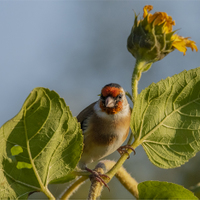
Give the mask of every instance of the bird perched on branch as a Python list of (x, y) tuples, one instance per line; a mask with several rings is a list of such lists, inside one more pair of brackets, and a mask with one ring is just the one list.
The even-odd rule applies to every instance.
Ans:
[(84, 146), (83, 153), (79, 162), (79, 167), (88, 171), (95, 175), (100, 182), (103, 182), (106, 187), (107, 187), (106, 183), (102, 180), (100, 176), (86, 166), (88, 164), (101, 159), (117, 150), (121, 153), (123, 151), (123, 147), (126, 148), (132, 148), (126, 146), (120, 147), (126, 139), (129, 132), (129, 128), (131, 112), (130, 107), (126, 98), (125, 92), (120, 85), (115, 83), (110, 84), (106, 85), (102, 88), (100, 97), (98, 101), (93, 103), (84, 109), (77, 117), (78, 121), (80, 122), (84, 137)]

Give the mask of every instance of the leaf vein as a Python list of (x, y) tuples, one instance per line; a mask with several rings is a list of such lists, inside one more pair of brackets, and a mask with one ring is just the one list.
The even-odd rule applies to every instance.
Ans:
[(200, 118), (200, 116), (195, 115), (191, 115), (184, 113), (179, 110), (176, 111), (181, 115), (189, 117), (198, 118)]

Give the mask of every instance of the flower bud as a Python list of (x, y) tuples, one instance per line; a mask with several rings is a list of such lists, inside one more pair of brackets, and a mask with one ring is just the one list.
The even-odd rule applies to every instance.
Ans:
[(192, 41), (187, 38), (182, 37), (175, 34), (174, 35), (175, 31), (172, 31), (172, 26), (175, 25), (175, 21), (172, 20), (172, 17), (168, 16), (166, 12), (157, 12), (153, 14), (149, 13), (153, 8), (152, 6), (148, 5), (144, 7), (144, 11), (143, 18), (144, 19), (138, 20), (138, 16), (135, 15), (135, 20), (130, 34), (127, 41), (127, 47), (129, 52), (138, 60), (142, 60), (148, 63), (152, 63), (160, 60), (175, 49), (176, 49), (184, 53), (184, 56), (187, 49), (186, 47), (190, 47), (192, 49), (198, 50), (196, 45), (194, 41)]
[(155, 25), (153, 20), (150, 24), (149, 22), (148, 24), (147, 17), (144, 18), (144, 20), (138, 21), (137, 16), (135, 16), (135, 21), (130, 34), (127, 41), (127, 47), (130, 53), (137, 59), (145, 60), (148, 63), (155, 62), (162, 59), (163, 58), (169, 53), (175, 49), (172, 45), (173, 41), (171, 39), (172, 34), (173, 36), (173, 32), (168, 34), (164, 33), (164, 26), (165, 22), (159, 25)]

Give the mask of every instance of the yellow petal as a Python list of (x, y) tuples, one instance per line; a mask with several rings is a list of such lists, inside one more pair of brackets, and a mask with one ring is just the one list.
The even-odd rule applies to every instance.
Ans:
[(165, 23), (164, 25), (164, 29), (165, 33), (168, 33), (172, 31), (172, 26), (175, 25), (175, 21), (172, 20), (172, 17), (167, 15), (167, 13), (163, 12), (156, 12), (153, 14), (149, 13), (153, 8), (154, 7), (150, 5), (146, 5), (143, 9), (144, 13), (143, 12), (143, 17), (144, 19), (147, 15), (147, 19), (150, 24), (153, 20), (154, 21), (154, 25), (159, 25), (163, 23)]
[(174, 46), (178, 51), (183, 52), (184, 56), (186, 53), (187, 49), (184, 44), (185, 43), (180, 42), (176, 41), (178, 42), (173, 42), (172, 46)]
[(198, 51), (198, 49), (195, 42), (191, 40), (187, 39), (190, 37), (185, 38), (176, 34), (172, 36), (172, 40), (174, 40), (172, 44), (173, 47), (174, 45), (174, 47), (185, 55), (185, 54), (187, 50), (186, 46), (187, 47), (188, 47), (192, 49), (192, 51), (194, 50)]
[(186, 42), (186, 46), (191, 48), (193, 52), (193, 50), (196, 50), (197, 53), (198, 49), (195, 42), (191, 40), (187, 40)]
[(153, 6), (151, 5), (146, 5), (145, 7), (144, 5), (143, 12), (144, 10), (143, 17), (144, 18), (145, 18), (153, 8)]
[[(162, 31), (163, 35), (167, 33), (171, 33), (173, 31), (173, 27), (175, 24), (175, 22), (170, 15), (169, 17), (168, 14), (164, 12), (156, 12), (153, 14), (150, 13), (150, 12), (153, 8), (153, 6), (151, 5), (145, 5), (143, 9), (144, 13), (143, 14), (143, 18), (147, 17), (147, 23), (149, 24), (153, 22), (154, 27), (155, 26), (158, 25), (163, 24), (162, 29)], [(186, 54), (187, 48), (191, 48), (192, 52), (194, 50), (198, 51), (198, 49), (195, 42), (189, 39), (189, 37), (187, 37), (185, 38), (176, 34), (175, 34), (171, 36), (171, 41), (173, 41), (172, 46), (181, 52), (183, 52), (184, 56)], [(150, 26), (146, 25), (146, 30), (150, 31), (152, 31), (147, 29), (151, 29), (152, 26)], [(138, 20), (138, 24), (143, 21), (143, 19), (139, 21)]]

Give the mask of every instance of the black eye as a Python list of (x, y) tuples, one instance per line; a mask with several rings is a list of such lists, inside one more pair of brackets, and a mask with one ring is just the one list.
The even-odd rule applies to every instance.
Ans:
[(101, 93), (100, 99), (101, 97), (102, 102), (105, 103), (106, 96), (105, 98)]
[(121, 100), (123, 95), (121, 94), (119, 94), (118, 97), (119, 100)]
[(105, 97), (101, 94), (100, 98), (103, 100), (105, 100)]

